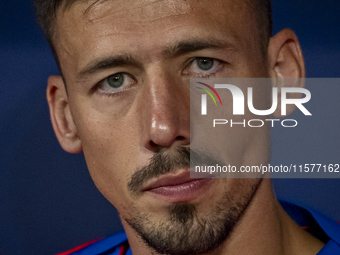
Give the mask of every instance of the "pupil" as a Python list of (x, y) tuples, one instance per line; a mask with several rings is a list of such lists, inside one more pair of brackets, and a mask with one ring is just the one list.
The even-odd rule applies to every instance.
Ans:
[(203, 70), (205, 71), (210, 70), (213, 66), (214, 62), (213, 59), (205, 58), (201, 59), (199, 59), (198, 62), (198, 67)]
[(123, 85), (124, 81), (124, 75), (122, 74), (118, 74), (108, 77), (108, 81), (107, 81), (110, 87), (111, 86), (113, 88), (118, 88)]

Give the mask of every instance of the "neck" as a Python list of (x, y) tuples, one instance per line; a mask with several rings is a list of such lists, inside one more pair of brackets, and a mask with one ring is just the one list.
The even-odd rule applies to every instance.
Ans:
[[(320, 251), (324, 244), (306, 232), (291, 219), (278, 202), (273, 192), (270, 179), (264, 179), (260, 185), (250, 204), (234, 229), (231, 235), (219, 248), (208, 255), (220, 255), (247, 254), (258, 255), (263, 254), (292, 255), (299, 255), (303, 254), (308, 255), (315, 255)], [(132, 251), (134, 255), (156, 254), (147, 246), (130, 226), (123, 220), (122, 222), (128, 238)]]

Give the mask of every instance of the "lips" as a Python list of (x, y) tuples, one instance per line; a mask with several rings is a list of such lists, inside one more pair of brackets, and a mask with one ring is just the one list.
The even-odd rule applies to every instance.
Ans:
[(185, 202), (194, 200), (203, 194), (207, 190), (210, 185), (208, 185), (213, 179), (194, 179), (190, 178), (190, 171), (186, 171), (179, 174), (173, 175), (166, 175), (159, 178), (146, 187), (143, 191), (157, 199), (162, 200), (166, 202)]

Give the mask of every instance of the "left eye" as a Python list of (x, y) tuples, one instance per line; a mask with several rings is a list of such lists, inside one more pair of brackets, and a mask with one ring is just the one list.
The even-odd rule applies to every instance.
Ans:
[(185, 70), (184, 73), (186, 74), (193, 75), (197, 75), (205, 77), (210, 75), (214, 75), (217, 71), (218, 72), (222, 64), (221, 61), (211, 58), (206, 58), (200, 57), (202, 58), (195, 58)]
[(124, 87), (131, 85), (135, 83), (135, 81), (131, 76), (126, 73), (117, 73), (115, 74), (110, 76), (101, 81), (98, 85), (99, 89), (100, 89), (106, 92), (117, 92), (123, 90)]
[(209, 58), (200, 58), (196, 60), (197, 67), (202, 70), (205, 71), (207, 71), (211, 69), (214, 65), (214, 60)]

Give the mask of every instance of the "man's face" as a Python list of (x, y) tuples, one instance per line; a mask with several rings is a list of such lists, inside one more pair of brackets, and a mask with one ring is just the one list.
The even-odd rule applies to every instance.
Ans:
[[(268, 76), (256, 33), (255, 19), (244, 1), (221, 0), (215, 1), (174, 0), (166, 1), (140, 0), (117, 0), (94, 4), (90, 10), (91, 1), (78, 1), (64, 12), (59, 10), (55, 44), (68, 91), (68, 101), (89, 170), (95, 184), (102, 193), (118, 210), (126, 229), (133, 229), (151, 246), (159, 252), (178, 254), (193, 252), (206, 252), (212, 250), (225, 240), (251, 199), (259, 183), (259, 179), (218, 179), (188, 182), (188, 150), (194, 137), (190, 137), (190, 97), (189, 88), (190, 78), (209, 77), (264, 77)], [(231, 136), (225, 137), (226, 151), (235, 165), (247, 165), (265, 163), (268, 159), (268, 133), (264, 131), (255, 134), (247, 129), (236, 139)]]

